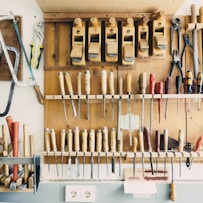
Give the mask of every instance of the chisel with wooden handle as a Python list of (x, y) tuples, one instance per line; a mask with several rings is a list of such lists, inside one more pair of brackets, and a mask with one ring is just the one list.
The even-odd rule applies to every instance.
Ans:
[(83, 179), (85, 175), (85, 162), (86, 158), (87, 146), (87, 140), (88, 134), (86, 129), (85, 128), (82, 132), (82, 142), (81, 147), (83, 154)]
[(81, 80), (82, 74), (83, 73), (79, 72), (77, 74), (77, 87), (78, 101), (78, 119), (80, 119), (80, 98), (82, 93), (81, 88)]
[(106, 111), (105, 113), (106, 109), (106, 107), (105, 104), (106, 106), (105, 102), (106, 104), (105, 99), (107, 92), (107, 73), (105, 69), (104, 68), (101, 72), (101, 90), (103, 97), (103, 116), (105, 119)]
[(91, 86), (90, 83), (90, 71), (89, 70), (85, 70), (85, 89), (86, 99), (87, 111), (86, 116), (89, 121), (89, 98)]
[[(24, 157), (28, 157), (28, 133), (27, 124), (23, 124), (23, 137), (24, 149), (23, 147), (24, 153)], [(28, 179), (29, 173), (28, 166), (26, 163), (24, 166), (24, 183), (28, 184), (26, 183), (28, 183)]]
[(73, 98), (73, 89), (72, 84), (71, 77), (69, 72), (65, 72), (64, 75), (67, 88), (70, 96), (72, 108), (74, 116), (77, 117), (76, 109), (75, 106)]
[[(91, 167), (90, 176), (92, 180), (93, 178), (93, 165), (94, 163), (93, 154), (95, 150), (95, 133), (94, 129), (91, 129), (89, 135), (89, 150), (91, 153)], [(98, 147), (97, 145), (98, 154), (98, 178), (99, 176), (99, 169), (100, 159), (100, 155), (101, 149), (98, 148)]]
[(61, 156), (62, 170), (62, 177), (63, 175), (63, 171), (64, 157), (63, 155), (65, 150), (65, 141), (66, 133), (65, 129), (61, 129), (60, 136), (61, 134)]
[(141, 130), (140, 129), (138, 133), (139, 143), (139, 148), (141, 153), (142, 151), (142, 167), (143, 179), (144, 177), (144, 142), (143, 131)]
[(108, 175), (108, 153), (109, 149), (108, 140), (108, 129), (105, 125), (102, 130), (102, 141), (103, 151), (105, 152), (106, 160), (106, 165), (107, 177)]
[(48, 166), (49, 176), (50, 174), (50, 160), (49, 153), (51, 149), (50, 144), (51, 143), (50, 138), (50, 129), (49, 128), (45, 128), (44, 133), (45, 148), (46, 153), (47, 153), (48, 162)]
[(62, 72), (60, 72), (58, 73), (59, 81), (60, 89), (62, 97), (62, 99), (64, 110), (64, 114), (66, 121), (67, 119), (67, 115), (66, 104), (64, 96), (65, 96), (64, 80), (64, 76)]
[(136, 171), (136, 157), (137, 147), (138, 141), (137, 137), (133, 137), (133, 150), (132, 151), (134, 152), (133, 163), (133, 177), (135, 177)]
[(126, 77), (127, 86), (128, 102), (128, 107), (129, 123), (129, 132), (130, 146), (132, 146), (132, 135), (131, 120), (131, 98), (132, 88), (131, 90), (132, 86), (132, 76), (131, 74), (127, 74)]
[(73, 134), (71, 129), (68, 129), (67, 136), (67, 150), (69, 154), (68, 163), (68, 178), (71, 178), (71, 163), (72, 159), (71, 158), (71, 154), (73, 147)]
[(112, 128), (111, 131), (111, 149), (110, 149), (112, 153), (112, 173), (115, 173), (115, 163), (114, 154), (116, 151), (116, 132), (115, 128)]
[(110, 71), (109, 76), (109, 88), (112, 99), (112, 119), (114, 122), (114, 96), (115, 92), (114, 85), (114, 72), (112, 71)]
[[(102, 148), (102, 134), (101, 129), (98, 129), (96, 135), (96, 150), (98, 153), (98, 177), (99, 179), (100, 171), (100, 155)], [(92, 164), (93, 158), (92, 160), (93, 156), (92, 158), (93, 151), (91, 154), (91, 166)], [(93, 170), (91, 170), (91, 173), (93, 173)], [(93, 177), (93, 175), (90, 176)]]
[(76, 153), (75, 161), (76, 171), (76, 177), (79, 177), (80, 175), (79, 163), (79, 159), (78, 154), (80, 149), (80, 145), (79, 132), (79, 128), (76, 126), (74, 129), (74, 150)]

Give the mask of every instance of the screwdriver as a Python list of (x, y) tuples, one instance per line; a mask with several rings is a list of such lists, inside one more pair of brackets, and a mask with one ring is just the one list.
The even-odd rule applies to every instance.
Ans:
[(64, 113), (66, 121), (67, 119), (67, 114), (66, 105), (64, 97), (65, 95), (64, 80), (64, 76), (62, 72), (59, 72), (58, 74), (60, 87), (62, 98), (64, 109)]
[(100, 155), (102, 148), (102, 134), (101, 129), (99, 129), (97, 130), (96, 139), (96, 150), (98, 153), (98, 177), (99, 179), (100, 172), (99, 168), (100, 170)]
[(132, 135), (131, 120), (131, 96), (132, 90), (131, 92), (132, 80), (132, 75), (128, 73), (126, 76), (127, 87), (128, 101), (128, 107), (129, 123), (129, 132), (130, 146), (132, 146)]
[(64, 76), (65, 74), (65, 81), (67, 86), (71, 101), (72, 109), (75, 117), (77, 117), (76, 109), (75, 106), (73, 98), (73, 90), (72, 86), (71, 77), (69, 72), (65, 72)]
[(120, 140), (117, 140), (118, 153), (119, 152), (120, 153), (119, 160), (119, 176), (121, 176), (121, 172), (122, 158), (123, 144), (123, 138), (122, 131), (120, 131)]
[[(161, 105), (162, 101), (163, 87), (163, 82), (158, 82), (156, 83), (155, 84), (155, 92), (156, 94), (160, 94), (161, 96), (160, 100), (159, 98), (158, 101), (158, 105), (159, 119), (159, 124), (161, 120)], [(151, 130), (150, 133), (152, 133)]]
[(81, 90), (81, 80), (82, 74), (83, 73), (79, 72), (77, 74), (77, 87), (78, 101), (78, 119), (80, 119), (80, 98), (82, 93)]
[(71, 160), (72, 162), (71, 158), (71, 154), (73, 147), (73, 134), (71, 129), (68, 129), (67, 136), (67, 151), (69, 152), (68, 165), (68, 173), (69, 171), (68, 177), (71, 178)]
[[(180, 76), (176, 76), (176, 94), (178, 94), (179, 96), (180, 92), (181, 80), (181, 77)], [(179, 114), (179, 98), (177, 98), (177, 114)]]
[(87, 138), (88, 134), (87, 136), (87, 131), (85, 128), (82, 132), (82, 144), (81, 148), (83, 153), (83, 177), (84, 179), (85, 171), (85, 164), (86, 154), (85, 154), (87, 151)]
[(143, 135), (143, 131), (141, 130), (140, 129), (138, 133), (139, 143), (139, 148), (142, 153), (142, 167), (143, 179), (144, 177), (144, 146)]
[(113, 153), (112, 156), (112, 173), (115, 173), (115, 163), (114, 154), (116, 151), (116, 132), (115, 128), (112, 128), (111, 131), (111, 152)]
[(103, 116), (105, 119), (105, 112), (106, 110), (105, 107), (106, 109), (105, 104), (105, 97), (107, 93), (107, 74), (105, 69), (104, 68), (101, 72), (101, 90), (103, 97)]
[[(197, 93), (200, 94), (202, 93), (202, 72), (198, 72), (197, 79)], [(198, 96), (198, 112), (200, 109), (200, 99)]]
[(79, 134), (79, 128), (76, 126), (74, 129), (74, 150), (76, 153), (75, 161), (76, 171), (76, 177), (80, 176), (79, 165), (79, 160), (78, 153), (80, 149), (80, 145)]
[(133, 150), (134, 154), (133, 161), (133, 175), (135, 178), (135, 174), (136, 170), (135, 171), (136, 167), (135, 169), (136, 161), (136, 156), (137, 148), (138, 140), (136, 136), (134, 136), (133, 139)]
[(62, 177), (63, 175), (63, 170), (64, 158), (63, 154), (65, 150), (65, 139), (66, 133), (65, 129), (61, 129), (61, 155), (62, 169)]
[[(179, 146), (178, 150), (179, 152), (183, 152), (184, 144), (184, 134), (183, 130), (180, 129), (178, 135)], [(181, 178), (181, 168), (182, 158), (182, 154), (179, 159), (179, 175)]]
[(114, 72), (112, 71), (110, 71), (109, 76), (109, 87), (110, 93), (112, 97), (112, 119), (114, 122), (114, 96), (115, 92), (114, 87)]
[(106, 160), (106, 165), (107, 177), (108, 175), (108, 152), (109, 148), (108, 143), (108, 130), (106, 126), (104, 128), (103, 126), (102, 132), (102, 136), (103, 140), (102, 138), (103, 146), (103, 151), (105, 152)]
[(57, 150), (56, 141), (56, 137), (54, 129), (52, 129), (50, 130), (51, 134), (51, 137), (52, 149), (54, 153), (56, 167), (58, 177), (59, 176), (58, 165), (58, 163), (56, 155)]
[(89, 133), (89, 149), (91, 153), (91, 175), (90, 173), (91, 177), (92, 179), (93, 177), (93, 166), (94, 162), (93, 157), (93, 153), (95, 150), (95, 133), (94, 129), (91, 129)]
[[(171, 87), (171, 77), (167, 77), (166, 81), (165, 82), (165, 94), (169, 94), (169, 91)], [(168, 98), (166, 99), (165, 110), (165, 121), (167, 118), (168, 104)]]
[(154, 95), (155, 81), (155, 74), (153, 73), (151, 73), (150, 76), (149, 80), (150, 78), (149, 85), (149, 91), (152, 96), (150, 103), (150, 134), (152, 131), (152, 127), (153, 113), (153, 103)]
[(142, 97), (142, 103), (141, 118), (141, 128), (143, 131), (144, 123), (144, 109), (145, 103), (144, 105), (145, 100), (144, 95), (145, 93), (146, 95), (146, 72), (142, 73), (139, 75), (139, 84), (140, 94), (143, 94)]
[[(168, 129), (164, 129), (164, 152), (167, 153), (168, 149)], [(165, 177), (166, 169), (166, 155), (165, 153), (164, 164), (164, 175)]]
[(155, 143), (157, 155), (156, 162), (156, 174), (158, 174), (158, 155), (160, 151), (160, 132), (161, 131), (157, 130), (155, 132)]
[(89, 97), (91, 85), (90, 84), (90, 71), (89, 70), (85, 70), (85, 90), (86, 98), (87, 112), (86, 116), (89, 121)]
[[(193, 80), (192, 75), (192, 71), (188, 70), (187, 73), (187, 93), (190, 94), (192, 93), (192, 82)], [(190, 98), (188, 98), (188, 113), (190, 110)]]

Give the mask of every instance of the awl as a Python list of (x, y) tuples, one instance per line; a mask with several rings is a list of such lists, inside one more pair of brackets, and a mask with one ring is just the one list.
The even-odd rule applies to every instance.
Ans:
[(86, 98), (87, 112), (86, 116), (89, 121), (89, 96), (91, 87), (90, 84), (90, 71), (89, 70), (85, 70), (85, 90)]
[(78, 155), (80, 148), (80, 143), (79, 132), (79, 128), (76, 126), (74, 129), (74, 150), (76, 153), (75, 161), (76, 171), (76, 177), (79, 177), (80, 176), (79, 163), (79, 159)]

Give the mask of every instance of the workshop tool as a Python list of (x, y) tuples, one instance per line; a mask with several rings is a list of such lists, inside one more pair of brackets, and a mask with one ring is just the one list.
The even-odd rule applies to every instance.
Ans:
[(123, 145), (123, 135), (122, 131), (120, 131), (121, 135), (120, 136), (120, 140), (117, 140), (117, 147), (119, 154), (120, 152), (119, 159), (119, 176), (121, 176), (121, 172), (122, 168), (121, 170), (122, 164), (122, 159)]
[[(109, 148), (108, 143), (108, 129), (105, 125), (102, 130), (102, 140), (103, 144), (102, 142), (103, 148), (104, 153), (105, 152), (106, 161), (106, 165), (107, 177), (109, 175), (108, 164), (108, 152)], [(99, 145), (100, 141), (99, 139), (98, 143)]]
[(81, 88), (81, 80), (82, 74), (83, 73), (79, 72), (77, 74), (77, 87), (78, 101), (78, 119), (80, 119), (80, 98), (82, 93)]
[(11, 144), (13, 141), (13, 133), (12, 124), (13, 120), (12, 116), (7, 116), (6, 119), (7, 124), (9, 132)]
[(33, 27), (33, 36), (32, 41), (30, 45), (31, 49), (30, 60), (30, 65), (33, 69), (34, 68), (38, 69), (39, 67), (40, 62), (43, 50), (44, 31), (44, 22), (42, 21), (35, 23)]
[(65, 129), (61, 129), (60, 135), (61, 137), (61, 156), (62, 170), (62, 175), (63, 177), (63, 172), (64, 158), (65, 144), (66, 133)]
[(85, 163), (87, 148), (87, 140), (88, 134), (86, 129), (85, 128), (82, 132), (82, 144), (81, 148), (83, 153), (83, 179), (85, 175)]
[[(198, 72), (197, 79), (197, 93), (200, 94), (202, 93), (202, 86), (203, 82), (202, 77), (202, 72)], [(198, 112), (200, 109), (200, 97), (198, 97)]]
[(90, 71), (89, 70), (85, 70), (85, 89), (86, 99), (87, 111), (86, 116), (89, 121), (89, 97), (91, 85), (90, 84)]
[(144, 138), (145, 142), (146, 141), (149, 153), (150, 153), (150, 160), (151, 172), (153, 176), (154, 174), (153, 161), (152, 157), (152, 153), (151, 138), (151, 134), (150, 134), (148, 129), (145, 127), (144, 128), (143, 132)]
[(149, 79), (149, 93), (151, 94), (150, 107), (150, 133), (152, 132), (152, 128), (153, 114), (153, 104), (154, 96), (155, 82), (155, 74), (153, 73), (151, 73)]
[[(100, 171), (100, 155), (102, 148), (102, 133), (101, 129), (98, 129), (96, 135), (96, 150), (98, 153), (98, 175), (97, 173), (98, 177), (99, 179)], [(108, 167), (108, 163), (106, 163), (107, 165), (107, 169)], [(108, 161), (107, 158), (106, 160)], [(92, 154), (91, 155), (92, 157)], [(93, 176), (92, 177), (93, 179)]]
[[(3, 152), (4, 152), (3, 154), (4, 156), (8, 156), (8, 151), (9, 153), (8, 148), (8, 143), (6, 133), (6, 127), (3, 123), (2, 126), (2, 133), (3, 147)], [(8, 176), (9, 174), (9, 166), (10, 165), (6, 164), (4, 166), (4, 172), (5, 176)]]
[[(176, 76), (176, 94), (179, 95), (180, 93), (181, 81), (181, 77), (180, 76)], [(177, 114), (179, 114), (179, 96), (177, 99)]]
[(174, 37), (175, 33), (173, 32), (177, 31), (178, 43), (177, 51), (179, 55), (180, 54), (181, 46), (182, 37), (181, 36), (181, 19), (178, 17), (174, 17), (176, 18), (172, 18), (171, 21), (172, 24), (171, 29), (171, 35), (170, 39), (171, 43), (170, 51), (171, 49), (171, 54), (172, 56), (174, 49), (175, 51), (174, 46)]
[(119, 89), (118, 90), (119, 95), (118, 106), (118, 127), (117, 134), (118, 132), (117, 139), (118, 140), (122, 139), (121, 138), (121, 132), (120, 128), (121, 124), (120, 121), (121, 123), (121, 116), (122, 102), (123, 86), (123, 78), (121, 77), (119, 77), (118, 86)]
[[(30, 157), (34, 157), (34, 136), (33, 135), (29, 135), (29, 139), (30, 151)], [(34, 164), (32, 164), (31, 167), (31, 171), (33, 174), (34, 170)]]
[(71, 164), (72, 160), (71, 157), (71, 153), (73, 149), (73, 134), (71, 129), (68, 129), (67, 136), (67, 150), (69, 154), (68, 163), (68, 177), (71, 178)]
[(174, 165), (174, 156), (172, 156), (171, 159), (171, 176), (172, 178), (170, 186), (170, 199), (173, 201), (177, 200), (176, 199), (175, 189), (174, 178), (174, 167), (173, 169)]
[[(23, 124), (23, 145), (24, 157), (28, 157), (28, 133), (27, 124)], [(24, 167), (24, 183), (26, 184), (28, 183), (28, 179), (29, 173), (28, 164), (25, 164)]]
[(128, 98), (128, 108), (129, 124), (129, 134), (130, 146), (132, 146), (132, 135), (131, 120), (131, 98), (132, 88), (131, 90), (132, 86), (132, 76), (129, 72), (126, 76), (126, 80), (127, 84), (126, 83)]
[[(178, 151), (182, 153), (184, 148), (184, 133), (182, 129), (180, 129), (178, 135), (179, 146)], [(181, 173), (182, 169), (181, 171), (182, 159), (182, 154), (179, 159), (179, 175), (181, 178)]]
[(65, 72), (64, 75), (67, 88), (70, 96), (72, 108), (74, 116), (77, 117), (77, 115), (75, 106), (73, 96), (73, 89), (71, 79), (70, 72)]
[(62, 99), (64, 110), (65, 119), (67, 120), (67, 112), (66, 108), (65, 95), (64, 79), (64, 76), (62, 72), (59, 72), (58, 74), (60, 87)]
[(90, 176), (92, 180), (94, 176), (93, 177), (94, 170), (93, 169), (94, 159), (93, 154), (95, 150), (95, 134), (94, 129), (91, 129), (89, 133), (89, 149), (91, 153), (91, 160), (90, 161), (91, 167)]
[(135, 177), (136, 171), (136, 156), (137, 148), (138, 140), (136, 136), (134, 136), (133, 139), (133, 150), (132, 151), (134, 152), (133, 163), (133, 177)]
[(144, 114), (145, 110), (144, 112), (145, 103), (145, 99), (144, 95), (146, 94), (146, 72), (144, 72), (140, 74), (139, 77), (139, 91), (141, 95), (142, 93), (142, 103), (141, 110), (142, 108), (141, 113), (141, 128), (143, 131), (144, 123)]
[(56, 169), (57, 173), (57, 176), (59, 176), (58, 163), (57, 157), (56, 154), (57, 150), (56, 139), (56, 135), (54, 129), (50, 129), (51, 137), (52, 151), (53, 149), (55, 160)]
[[(165, 82), (165, 94), (169, 94), (169, 90), (171, 89), (171, 77), (167, 77), (166, 81)], [(165, 121), (167, 118), (168, 104), (168, 98), (166, 98), (165, 111)]]
[(142, 151), (142, 167), (143, 179), (144, 177), (144, 171), (145, 173), (144, 166), (144, 142), (143, 131), (141, 130), (139, 130), (138, 134), (139, 144), (139, 148), (141, 153)]
[[(188, 69), (186, 78), (187, 82), (187, 93), (190, 94), (192, 93), (192, 85), (193, 81), (192, 72), (193, 71), (189, 70)], [(188, 112), (190, 112), (190, 98), (188, 98)]]
[[(192, 144), (190, 142), (186, 142), (185, 147), (186, 152), (190, 153), (192, 150)], [(191, 163), (190, 161), (190, 157), (186, 157), (186, 163), (185, 161), (186, 165), (186, 168), (187, 166), (190, 170), (191, 166), (192, 161), (193, 163), (193, 158), (194, 158), (193, 156)]]
[(158, 158), (159, 156), (158, 155), (160, 151), (160, 132), (161, 131), (157, 130), (155, 132), (155, 145), (157, 154), (156, 161), (156, 174), (158, 174)]
[(51, 149), (50, 144), (51, 140), (50, 142), (50, 129), (49, 128), (45, 128), (44, 133), (45, 146), (45, 150), (47, 155), (48, 161), (48, 166), (49, 176), (50, 174), (50, 160), (49, 153)]
[[(161, 120), (161, 110), (162, 102), (163, 88), (163, 82), (162, 81), (160, 82), (156, 82), (155, 85), (155, 92), (156, 94), (160, 94), (160, 99), (156, 99), (158, 100), (158, 105), (159, 119), (159, 124)], [(152, 131), (150, 131), (150, 134), (152, 134)]]
[(109, 76), (109, 88), (112, 99), (112, 119), (114, 122), (114, 96), (115, 92), (114, 85), (114, 72), (112, 71), (110, 71)]
[(169, 139), (168, 134), (168, 129), (164, 129), (164, 150), (165, 154), (164, 163), (164, 177), (166, 173), (166, 156), (167, 158), (166, 154), (168, 151), (168, 139), (169, 141), (168, 137)]
[(116, 151), (116, 132), (115, 128), (112, 128), (111, 131), (111, 149), (110, 149), (112, 153), (112, 165), (111, 163), (112, 167), (112, 173), (115, 173), (115, 161), (114, 154)]
[(79, 162), (79, 158), (78, 154), (80, 150), (80, 141), (79, 132), (79, 128), (76, 126), (74, 129), (74, 150), (76, 153), (75, 160), (76, 176), (77, 177), (81, 176), (80, 175)]
[(44, 103), (44, 99), (42, 94), (40, 91), (39, 85), (38, 85), (34, 76), (34, 74), (30, 65), (27, 54), (25, 50), (25, 48), (22, 41), (18, 27), (17, 21), (12, 13), (11, 12), (9, 16), (1, 16), (0, 21), (5, 20), (12, 20), (13, 22), (14, 28), (19, 42), (24, 54), (28, 67), (31, 77), (32, 80), (31, 81), (23, 82), (18, 81), (17, 77), (14, 71), (14, 70), (10, 57), (6, 48), (6, 47), (1, 30), (0, 33), (0, 41), (5, 57), (9, 67), (9, 69), (11, 73), (13, 79), (16, 85), (23, 87), (28, 86), (34, 86), (35, 91), (38, 99), (39, 103), (42, 104)]
[(103, 96), (103, 116), (105, 119), (106, 115), (106, 108), (105, 104), (106, 106), (105, 102), (105, 98), (107, 93), (107, 73), (105, 69), (104, 69), (102, 70), (101, 71), (101, 92)]

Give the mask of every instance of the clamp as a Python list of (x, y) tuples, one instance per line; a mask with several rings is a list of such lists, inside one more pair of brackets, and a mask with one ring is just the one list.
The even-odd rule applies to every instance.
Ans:
[(177, 65), (177, 67), (180, 73), (182, 78), (182, 83), (184, 78), (183, 75), (182, 66), (182, 62), (180, 61), (178, 51), (177, 50), (173, 50), (173, 59), (171, 63), (170, 71), (169, 75), (171, 78), (173, 70), (175, 65)]
[(178, 52), (180, 55), (181, 43), (181, 28), (180, 23), (181, 25), (181, 19), (179, 18), (172, 18), (171, 23), (172, 23), (171, 30), (171, 56), (173, 53), (174, 48), (173, 46), (174, 32), (177, 31), (178, 35)]

